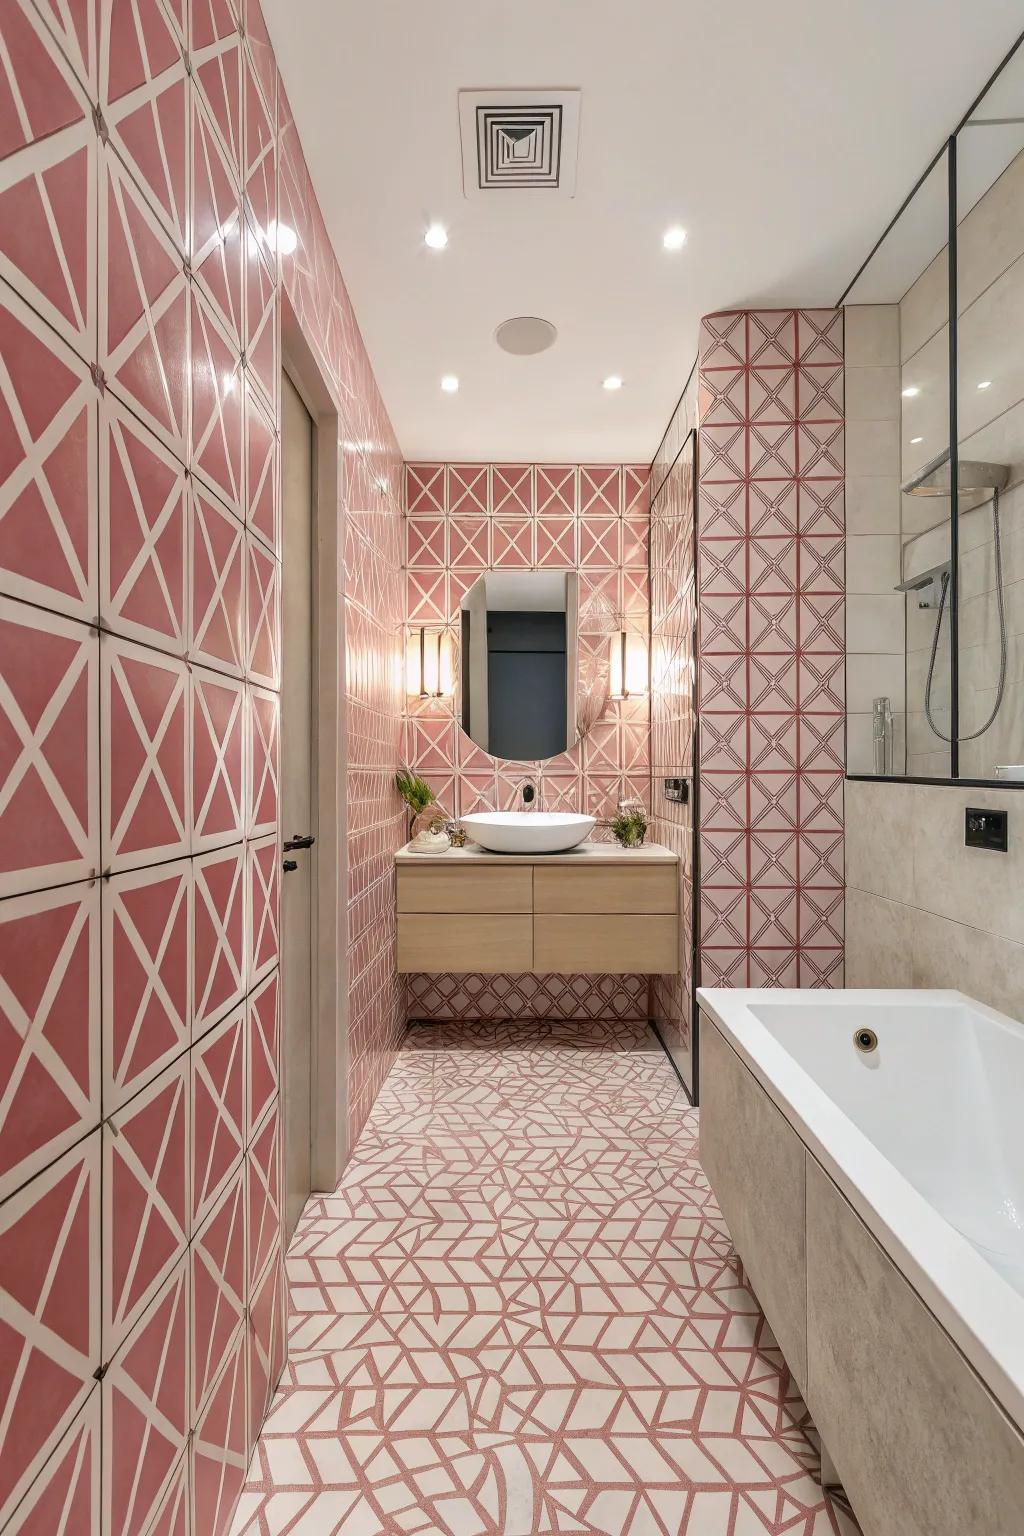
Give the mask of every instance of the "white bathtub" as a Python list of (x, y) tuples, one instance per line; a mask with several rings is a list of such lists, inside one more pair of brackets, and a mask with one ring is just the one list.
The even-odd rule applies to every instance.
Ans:
[[(715, 1023), (975, 1368), (1012, 1420), (1024, 1428), (1024, 1026), (954, 991), (834, 991), (698, 989), (698, 1005)], [(853, 1036), (861, 1027), (875, 1031), (879, 1046), (868, 1055), (858, 1051)]]

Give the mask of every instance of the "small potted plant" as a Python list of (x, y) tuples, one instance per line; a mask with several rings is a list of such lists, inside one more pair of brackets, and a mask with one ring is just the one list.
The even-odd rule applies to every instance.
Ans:
[(426, 853), (444, 852), (450, 845), (450, 840), (444, 829), (444, 820), (436, 806), (436, 799), (429, 785), (419, 776), (404, 768), (395, 773), (395, 786), (411, 811), (411, 851)]
[(648, 829), (648, 817), (641, 804), (620, 805), (610, 824), (613, 837), (625, 848), (638, 848), (643, 845)]

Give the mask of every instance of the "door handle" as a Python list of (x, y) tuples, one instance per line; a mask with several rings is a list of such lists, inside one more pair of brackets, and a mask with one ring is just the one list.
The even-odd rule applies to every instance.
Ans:
[(283, 872), (295, 872), (299, 867), (298, 862), (293, 859), (284, 859), (282, 865)]
[(284, 841), (283, 846), (283, 851), (288, 852), (311, 848), (315, 842), (315, 837), (311, 835), (294, 835), (291, 839)]

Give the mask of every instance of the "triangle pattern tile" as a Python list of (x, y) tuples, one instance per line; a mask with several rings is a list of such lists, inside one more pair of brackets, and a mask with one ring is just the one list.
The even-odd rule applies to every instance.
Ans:
[(104, 974), (113, 980), (103, 994), (103, 1043), (104, 1105), (108, 1112), (122, 1105), (188, 1047), (190, 1035), (191, 864), (186, 860), (111, 877), (104, 890), (103, 915)]
[(98, 1206), (100, 1194), (99, 1133), (95, 1131), (0, 1206), (0, 1307), (4, 1320), (7, 1397), (0, 1439), (0, 1519), (6, 1520), (40, 1472), (91, 1393), (100, 1353)]
[(0, 777), (0, 894), (11, 894), (41, 885), (92, 877), (99, 869), (97, 678), (99, 644), (96, 635), (83, 626), (52, 614), (43, 615), (26, 605), (0, 597), (0, 745), (4, 772)]
[(0, 289), (0, 590), (85, 620), (96, 617), (96, 393), (85, 366), (17, 296), (5, 288)]
[(180, 1057), (111, 1119), (104, 1128), (104, 1347), (116, 1349), (147, 1310), (168, 1275), (180, 1261), (186, 1245), (190, 1206), (188, 1176), (189, 1104), (187, 1057)]
[(100, 611), (106, 625), (122, 634), (181, 656), (186, 645), (188, 502), (183, 467), (152, 433), (110, 395), (103, 398), (100, 409)]
[(110, 1536), (144, 1536), (185, 1448), (189, 1426), (188, 1366), (189, 1354), (189, 1273), (186, 1261), (182, 1258), (161, 1291), (109, 1365), (103, 1380), (104, 1424), (103, 1448)]

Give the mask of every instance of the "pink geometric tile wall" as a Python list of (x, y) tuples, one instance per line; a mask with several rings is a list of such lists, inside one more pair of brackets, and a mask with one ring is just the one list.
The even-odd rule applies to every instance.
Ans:
[[(6, 0), (0, 15), (0, 1311), (0, 1528), (12, 1533), (121, 1536), (226, 1531), (252, 1443), (283, 1362), (277, 963), (279, 654), (278, 379), (282, 281), (345, 413), (344, 437), (382, 446), (348, 475), (353, 582), (370, 542), (393, 623), (398, 624), (399, 459), (314, 199), (257, 3), (228, 0)], [(397, 642), (357, 624), (349, 709), (376, 838), (385, 842), (397, 810), (381, 786), (396, 757), (399, 708), (379, 680)], [(393, 1045), (397, 1002), (375, 978), (367, 989), (351, 1094), (363, 1105)], [(282, 274), (269, 233), (279, 215), (299, 236)], [(373, 849), (353, 861), (368, 891), (378, 876)]]
[[(423, 462), (406, 464), (406, 633), (422, 625), (446, 630), (456, 677), (461, 599), (486, 569), (564, 569), (579, 573), (580, 654), (607, 655), (609, 623), (649, 635), (649, 469), (638, 465), (551, 465)], [(456, 699), (408, 699), (404, 760), (430, 783), (442, 808), (451, 816), (514, 805), (525, 777), (536, 783), (545, 809), (582, 808), (602, 819), (610, 816), (621, 798), (649, 799), (649, 700), (609, 701), (599, 721), (573, 749), (545, 762), (497, 760), (475, 745), (458, 724)], [(417, 1018), (562, 1017), (647, 1017), (648, 991), (645, 977), (413, 976), (408, 981), (408, 1013)]]
[(843, 985), (844, 518), (843, 317), (839, 310), (726, 311), (702, 322), (699, 361), (699, 650), (701, 977), (704, 985), (798, 986)]

